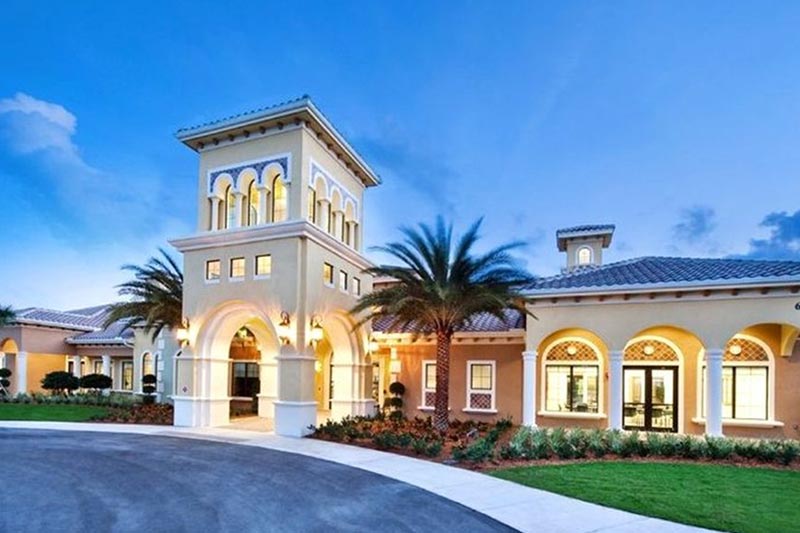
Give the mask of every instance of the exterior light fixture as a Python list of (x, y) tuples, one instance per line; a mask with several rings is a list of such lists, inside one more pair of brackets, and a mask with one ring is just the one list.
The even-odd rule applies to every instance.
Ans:
[(322, 369), (322, 363), (318, 358), (314, 363), (315, 372), (317, 373), (321, 373)]
[(311, 326), (310, 333), (310, 344), (315, 348), (320, 341), (323, 340), (324, 335), (324, 331), (321, 325), (321, 320), (318, 316), (314, 315), (311, 319), (310, 326)]
[(655, 348), (651, 345), (647, 344), (649, 345), (644, 346), (644, 348), (643, 350), (645, 355), (651, 356), (652, 355), (655, 353)]
[(283, 310), (280, 315), (280, 320), (277, 326), (277, 333), (281, 344), (286, 345), (290, 344), (290, 337), (291, 333), (290, 326), (291, 322), (289, 313)]
[(185, 317), (182, 321), (181, 325), (176, 331), (176, 337), (181, 347), (183, 347), (189, 344), (189, 321)]
[(741, 354), (742, 352), (742, 348), (741, 346), (737, 344), (738, 345), (732, 345), (729, 349), (729, 351), (732, 355), (737, 356)]
[(389, 370), (391, 374), (400, 374), (402, 368), (402, 364), (398, 357), (396, 348), (392, 348), (391, 350)]
[(371, 336), (368, 345), (368, 352), (372, 354), (378, 352), (380, 348), (380, 346), (374, 336)]

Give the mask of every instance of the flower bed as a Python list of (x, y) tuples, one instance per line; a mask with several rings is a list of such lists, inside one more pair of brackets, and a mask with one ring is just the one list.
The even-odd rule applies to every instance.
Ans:
[(767, 464), (800, 467), (800, 442), (793, 440), (742, 439), (657, 433), (624, 432), (617, 430), (586, 430), (580, 429), (519, 427), (514, 430), (510, 420), (501, 420), (493, 424), (471, 421), (452, 421), (447, 431), (442, 434), (433, 428), (430, 418), (392, 419), (380, 415), (375, 417), (355, 417), (336, 422), (329, 421), (316, 428), (311, 437), (407, 454), (414, 454), (434, 460), (458, 464), (471, 468), (493, 468), (537, 462), (614, 459), (648, 459), (737, 463), (742, 464)]
[(62, 394), (50, 394), (36, 393), (28, 394), (22, 393), (12, 396), (8, 396), (0, 395), (0, 403), (36, 404), (63, 405), (87, 405), (117, 407), (129, 407), (141, 403), (141, 397), (130, 394), (112, 393), (108, 395), (104, 395), (99, 393), (90, 392), (88, 393), (78, 393), (66, 395)]
[(166, 425), (173, 425), (173, 406), (169, 404), (140, 404), (127, 407), (112, 407), (108, 408), (106, 414), (91, 418), (92, 421), (114, 423), (137, 424)]

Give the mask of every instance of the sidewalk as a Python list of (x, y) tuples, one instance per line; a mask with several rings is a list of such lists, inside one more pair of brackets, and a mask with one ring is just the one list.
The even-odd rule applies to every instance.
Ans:
[(263, 432), (220, 428), (182, 428), (163, 426), (50, 422), (0, 421), (0, 428), (6, 428), (108, 432), (201, 439), (264, 448), (313, 457), (368, 471), (408, 483), (473, 509), (521, 531), (580, 533), (598, 532), (621, 533), (645, 531), (651, 533), (674, 532), (684, 533), (706, 531), (702, 529), (638, 515), (597, 505), (498, 479), (482, 474), (423, 460), (352, 446), (310, 439), (289, 438)]

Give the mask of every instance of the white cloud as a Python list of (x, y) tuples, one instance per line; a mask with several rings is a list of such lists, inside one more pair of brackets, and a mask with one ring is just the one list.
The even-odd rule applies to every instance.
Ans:
[(77, 149), (72, 140), (76, 130), (77, 121), (76, 117), (61, 105), (40, 100), (24, 93), (19, 92), (12, 97), (0, 100), (0, 115), (6, 114), (11, 116), (11, 134), (9, 139), (12, 147), (20, 153), (31, 153), (48, 149), (55, 149), (71, 156), (77, 157)]

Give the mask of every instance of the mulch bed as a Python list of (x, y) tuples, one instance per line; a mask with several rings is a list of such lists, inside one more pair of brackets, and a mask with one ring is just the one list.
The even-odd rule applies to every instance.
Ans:
[(109, 407), (105, 416), (94, 419), (95, 422), (138, 424), (163, 425), (173, 425), (173, 406), (168, 404), (153, 404), (151, 405), (136, 405), (128, 407)]

